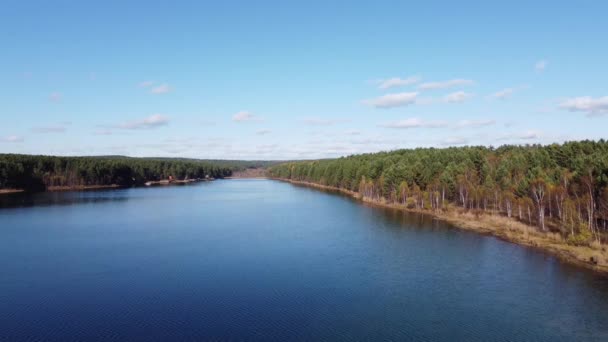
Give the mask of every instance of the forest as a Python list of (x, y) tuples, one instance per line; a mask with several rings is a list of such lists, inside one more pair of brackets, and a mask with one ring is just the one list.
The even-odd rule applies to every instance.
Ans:
[(608, 141), (590, 141), (568, 142), (563, 144), (489, 147), (420, 148), (351, 156), (334, 159), (283, 163), (270, 168), (268, 172), (271, 177), (313, 183), (357, 192), (360, 197), (375, 201), (396, 204), (415, 210), (446, 211), (454, 209), (505, 216), (536, 227), (543, 232), (559, 232), (571, 244), (602, 243), (608, 223)]
[(250, 168), (267, 166), (268, 162), (258, 161), (233, 161), (157, 158), (134, 158), (119, 156), (81, 157), (65, 157), (34, 155), (0, 154), (0, 189), (4, 188), (23, 189), (27, 191), (42, 191), (51, 186), (68, 186), (111, 185), (128, 186), (141, 185), (148, 181), (161, 180), (172, 176), (176, 179), (193, 178), (204, 178), (208, 176), (214, 178), (222, 178), (231, 175), (233, 171)]

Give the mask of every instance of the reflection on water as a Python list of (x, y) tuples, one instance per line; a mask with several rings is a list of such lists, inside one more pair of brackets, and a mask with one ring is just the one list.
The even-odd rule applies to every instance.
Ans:
[(115, 189), (113, 190), (101, 190), (58, 192), (47, 192), (31, 194), (23, 193), (19, 193), (4, 195), (0, 196), (0, 209), (5, 208), (60, 205), (68, 205), (92, 203), (98, 203), (108, 201), (125, 201), (130, 199), (124, 189)]
[(84, 192), (52, 193), (3, 197), (0, 214), (0, 341), (41, 340), (51, 341), (200, 340), (384, 340), (483, 341), (498, 340), (571, 341), (608, 341), (608, 279), (586, 270), (566, 265), (542, 252), (462, 230), (423, 215), (364, 205), (349, 197), (269, 180), (233, 180), (212, 182), (189, 187), (146, 188)]

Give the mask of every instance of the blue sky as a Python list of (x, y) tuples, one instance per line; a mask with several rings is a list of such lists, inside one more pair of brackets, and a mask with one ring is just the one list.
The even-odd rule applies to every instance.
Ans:
[(0, 13), (0, 153), (154, 156), (239, 159), (307, 159), (424, 146), (494, 145), (562, 142), (566, 140), (608, 138), (608, 44), (607, 1), (554, 2), (550, 1), (467, 2), (343, 1), (144, 2), (4, 1)]

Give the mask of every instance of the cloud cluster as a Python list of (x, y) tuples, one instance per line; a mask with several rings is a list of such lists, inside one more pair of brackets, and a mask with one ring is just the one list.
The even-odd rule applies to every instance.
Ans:
[(439, 120), (431, 121), (427, 121), (417, 118), (410, 118), (401, 120), (381, 125), (379, 127), (392, 128), (402, 129), (419, 128), (439, 128), (448, 126), (448, 122)]
[(307, 125), (316, 126), (329, 126), (341, 123), (349, 122), (351, 120), (345, 119), (325, 119), (314, 117), (307, 117), (309, 118), (304, 118), (300, 120), (303, 123)]
[(497, 99), (506, 99), (510, 97), (514, 92), (514, 89), (512, 88), (505, 88), (505, 89), (498, 91), (489, 96), (492, 98)]
[(168, 93), (172, 91), (172, 88), (167, 83), (157, 84), (156, 82), (152, 81), (142, 81), (137, 85), (141, 88), (145, 88), (149, 89), (149, 92), (153, 94), (164, 94)]
[(542, 72), (546, 69), (548, 65), (548, 61), (544, 60), (540, 60), (536, 62), (534, 66), (535, 70), (540, 73), (541, 72)]
[(95, 131), (92, 133), (95, 135), (111, 135), (114, 133), (111, 130), (107, 129), (99, 129)]
[(402, 93), (397, 93), (387, 94), (376, 98), (362, 101), (364, 104), (378, 108), (382, 108), (386, 109), (391, 108), (405, 106), (415, 103), (419, 92), (404, 92)]
[(261, 129), (256, 131), (256, 135), (267, 135), (273, 132), (269, 129)]
[(150, 92), (154, 94), (163, 94), (167, 93), (171, 91), (171, 87), (167, 84), (163, 84), (156, 86), (151, 89)]
[(66, 127), (62, 125), (54, 125), (50, 126), (42, 126), (34, 127), (32, 128), (32, 132), (37, 133), (63, 133), (66, 131)]
[(599, 116), (608, 114), (608, 96), (596, 98), (589, 96), (584, 96), (582, 97), (577, 97), (565, 100), (558, 106), (561, 108), (573, 112), (586, 112), (588, 116)]
[(118, 125), (116, 128), (133, 130), (146, 129), (150, 129), (168, 125), (170, 120), (165, 116), (161, 114), (155, 114), (143, 119), (126, 122)]
[(236, 122), (246, 122), (259, 121), (263, 121), (258, 117), (252, 113), (248, 111), (240, 111), (233, 115), (232, 120)]
[(462, 120), (456, 123), (455, 127), (458, 128), (476, 128), (483, 127), (492, 126), (496, 124), (496, 121), (492, 119), (488, 119), (486, 120)]
[(540, 139), (542, 135), (539, 131), (530, 130), (522, 133), (513, 133), (505, 134), (495, 138), (495, 139), (499, 141), (512, 140), (536, 140)]
[[(362, 103), (375, 108), (383, 109), (407, 106), (414, 104), (429, 104), (437, 102), (431, 97), (427, 97), (423, 98), (419, 97), (421, 91), (426, 91), (453, 88), (451, 87), (471, 85), (476, 82), (468, 79), (452, 79), (444, 81), (423, 83), (417, 86), (419, 91), (413, 92), (390, 93), (375, 98), (363, 100)], [(414, 84), (419, 82), (420, 78), (412, 76), (404, 79), (397, 77), (375, 81), (380, 89), (389, 89), (395, 87)], [(472, 97), (474, 94), (462, 91), (459, 91), (448, 94), (443, 97), (443, 102), (450, 103), (460, 103)]]
[(440, 145), (445, 146), (458, 146), (465, 145), (469, 143), (469, 140), (463, 137), (450, 137), (440, 142)]
[(49, 96), (49, 100), (52, 102), (60, 102), (63, 98), (63, 94), (59, 92), (52, 92)]
[(465, 101), (473, 96), (473, 94), (464, 92), (465, 91), (456, 91), (458, 92), (451, 93), (447, 95), (444, 97), (444, 101), (448, 103), (461, 103)]
[(451, 128), (455, 129), (476, 128), (491, 126), (496, 124), (496, 121), (492, 119), (476, 120), (462, 120), (455, 123), (451, 123), (443, 120), (424, 120), (417, 118), (409, 118), (403, 120), (391, 122), (387, 124), (380, 125), (380, 127), (391, 128), (400, 128), (404, 129), (413, 128)]
[(13, 135), (9, 135), (11, 136), (8, 136), (0, 138), (0, 141), (5, 142), (12, 143), (16, 143), (23, 142), (24, 140), (24, 138), (20, 136)]
[(414, 84), (419, 82), (420, 78), (416, 76), (413, 76), (402, 79), (404, 78), (395, 77), (387, 79), (385, 79), (377, 81), (378, 83), (378, 88), (383, 90), (388, 89), (395, 87), (405, 86)]

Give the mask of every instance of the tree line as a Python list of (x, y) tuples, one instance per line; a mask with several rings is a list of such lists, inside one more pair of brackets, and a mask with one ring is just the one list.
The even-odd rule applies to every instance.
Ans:
[(414, 209), (443, 210), (456, 206), (464, 210), (504, 215), (538, 227), (540, 231), (560, 231), (572, 244), (586, 244), (592, 241), (600, 243), (608, 225), (608, 142), (604, 140), (592, 141), (567, 142), (563, 144), (489, 147), (454, 147), (442, 149), (430, 148), (407, 149), (369, 154), (356, 155), (334, 159), (283, 163), (269, 168), (269, 175), (274, 177), (320, 184), (358, 192), (360, 196), (373, 200), (398, 204)]
[(0, 154), (0, 188), (7, 188), (24, 189), (28, 191), (43, 191), (50, 186), (68, 186), (109, 185), (114, 184), (122, 186), (142, 185), (147, 181), (166, 179), (171, 176), (176, 179), (213, 177), (220, 178), (232, 175), (232, 171), (267, 164), (257, 161), (224, 161), (216, 160), (210, 161), (191, 159), (150, 158), (134, 158), (118, 156), (90, 157), (68, 157), (33, 155)]

